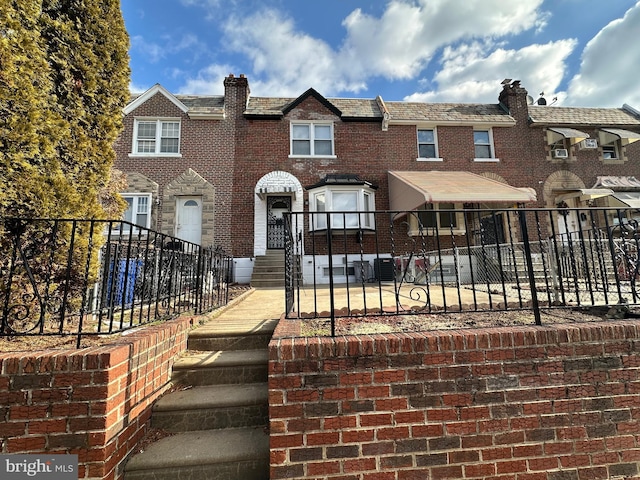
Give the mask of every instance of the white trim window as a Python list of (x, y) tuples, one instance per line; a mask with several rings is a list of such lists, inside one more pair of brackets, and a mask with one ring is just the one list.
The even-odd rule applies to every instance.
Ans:
[(180, 143), (181, 123), (179, 119), (159, 119), (141, 118), (135, 120), (134, 126), (133, 145), (132, 149), (133, 155), (142, 156), (180, 156)]
[(333, 123), (321, 122), (292, 122), (290, 133), (291, 142), (290, 147), (291, 157), (334, 157), (334, 134)]
[[(151, 220), (151, 206), (152, 194), (144, 194), (124, 193), (120, 195), (127, 203), (127, 208), (123, 215), (122, 220), (144, 228), (150, 228)], [(130, 226), (127, 222), (121, 224), (117, 223), (115, 228), (123, 233), (128, 233), (130, 230)], [(132, 232), (137, 233), (139, 229), (134, 227)]]
[(465, 231), (463, 212), (451, 210), (462, 210), (463, 204), (445, 203), (427, 203), (418, 209), (414, 214), (410, 214), (410, 234), (414, 235), (441, 232), (442, 235), (447, 235), (452, 232), (456, 234), (463, 234)]
[(327, 215), (323, 212), (341, 212), (333, 213), (329, 216), (332, 229), (362, 229), (371, 230), (375, 229), (375, 220), (374, 216), (375, 206), (375, 198), (373, 190), (366, 187), (355, 188), (334, 186), (315, 189), (309, 192), (310, 204), (310, 211), (323, 214), (312, 215), (312, 224), (309, 230), (325, 230), (327, 226)]
[(442, 159), (438, 157), (437, 134), (435, 128), (419, 128), (417, 131), (418, 153), (418, 161), (442, 161)]
[(495, 157), (493, 138), (491, 129), (473, 129), (474, 149), (474, 161), (499, 161)]

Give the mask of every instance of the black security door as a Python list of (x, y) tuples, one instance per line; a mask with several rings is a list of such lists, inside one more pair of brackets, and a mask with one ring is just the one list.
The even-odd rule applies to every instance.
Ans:
[(284, 249), (285, 243), (285, 234), (283, 214), (291, 211), (291, 197), (287, 196), (269, 196), (267, 199), (267, 249)]
[(505, 243), (505, 238), (503, 226), (503, 214), (497, 214), (482, 218), (481, 220), (482, 244), (487, 245), (500, 244)]

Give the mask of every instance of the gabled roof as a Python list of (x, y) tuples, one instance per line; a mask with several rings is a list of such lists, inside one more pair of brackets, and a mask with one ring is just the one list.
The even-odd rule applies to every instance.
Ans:
[(342, 112), (334, 105), (314, 89), (310, 88), (283, 109), (283, 114), (286, 115), (290, 111), (295, 108), (305, 100), (311, 97), (315, 99), (337, 116), (340, 117), (342, 116)]
[(131, 113), (141, 105), (158, 93), (163, 95), (180, 110), (184, 113), (188, 114), (190, 118), (211, 119), (220, 119), (224, 117), (224, 96), (188, 95), (173, 95), (158, 83), (141, 94), (133, 94), (130, 103), (125, 106), (124, 111), (125, 115)]
[[(323, 99), (332, 106), (331, 110), (338, 115), (344, 120), (377, 121), (382, 119), (382, 115), (375, 99), (370, 99), (327, 98)], [(292, 98), (274, 97), (250, 97), (244, 114), (248, 117), (255, 117), (280, 118), (300, 103), (302, 95), (296, 99)]]
[(568, 126), (572, 125), (593, 126), (603, 127), (610, 126), (640, 126), (640, 117), (633, 114), (630, 110), (623, 108), (596, 108), (574, 107), (534, 106), (529, 106), (529, 113), (531, 124), (541, 126), (552, 125), (559, 126), (564, 125)]
[(154, 96), (159, 93), (163, 95), (180, 110), (184, 113), (188, 113), (188, 108), (172, 94), (159, 84), (155, 84), (155, 85), (140, 95), (124, 107), (124, 111), (125, 115), (130, 113), (136, 109), (141, 105)]

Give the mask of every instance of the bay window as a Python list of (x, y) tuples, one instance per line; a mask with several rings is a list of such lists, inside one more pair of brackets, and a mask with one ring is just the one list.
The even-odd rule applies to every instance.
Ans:
[[(327, 187), (310, 191), (310, 211), (317, 213), (312, 218), (311, 230), (322, 230), (327, 229), (327, 219), (329, 219), (331, 229), (375, 229), (374, 211), (375, 207), (375, 200), (373, 191), (364, 186), (360, 188), (346, 187)], [(327, 216), (326, 212), (335, 212)]]

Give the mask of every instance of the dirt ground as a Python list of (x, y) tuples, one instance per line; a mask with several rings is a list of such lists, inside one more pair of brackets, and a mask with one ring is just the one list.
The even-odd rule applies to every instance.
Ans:
[[(421, 331), (495, 327), (525, 325), (536, 325), (535, 318), (532, 310), (512, 310), (508, 311), (474, 312), (426, 314), (384, 315), (373, 316), (336, 318), (336, 335), (410, 332)], [(553, 309), (541, 311), (541, 325), (568, 323), (593, 322), (618, 318), (640, 318), (640, 311), (631, 310), (624, 307), (612, 307), (614, 308), (568, 309)], [(304, 319), (301, 332), (302, 336), (322, 336), (330, 334), (330, 319)]]

